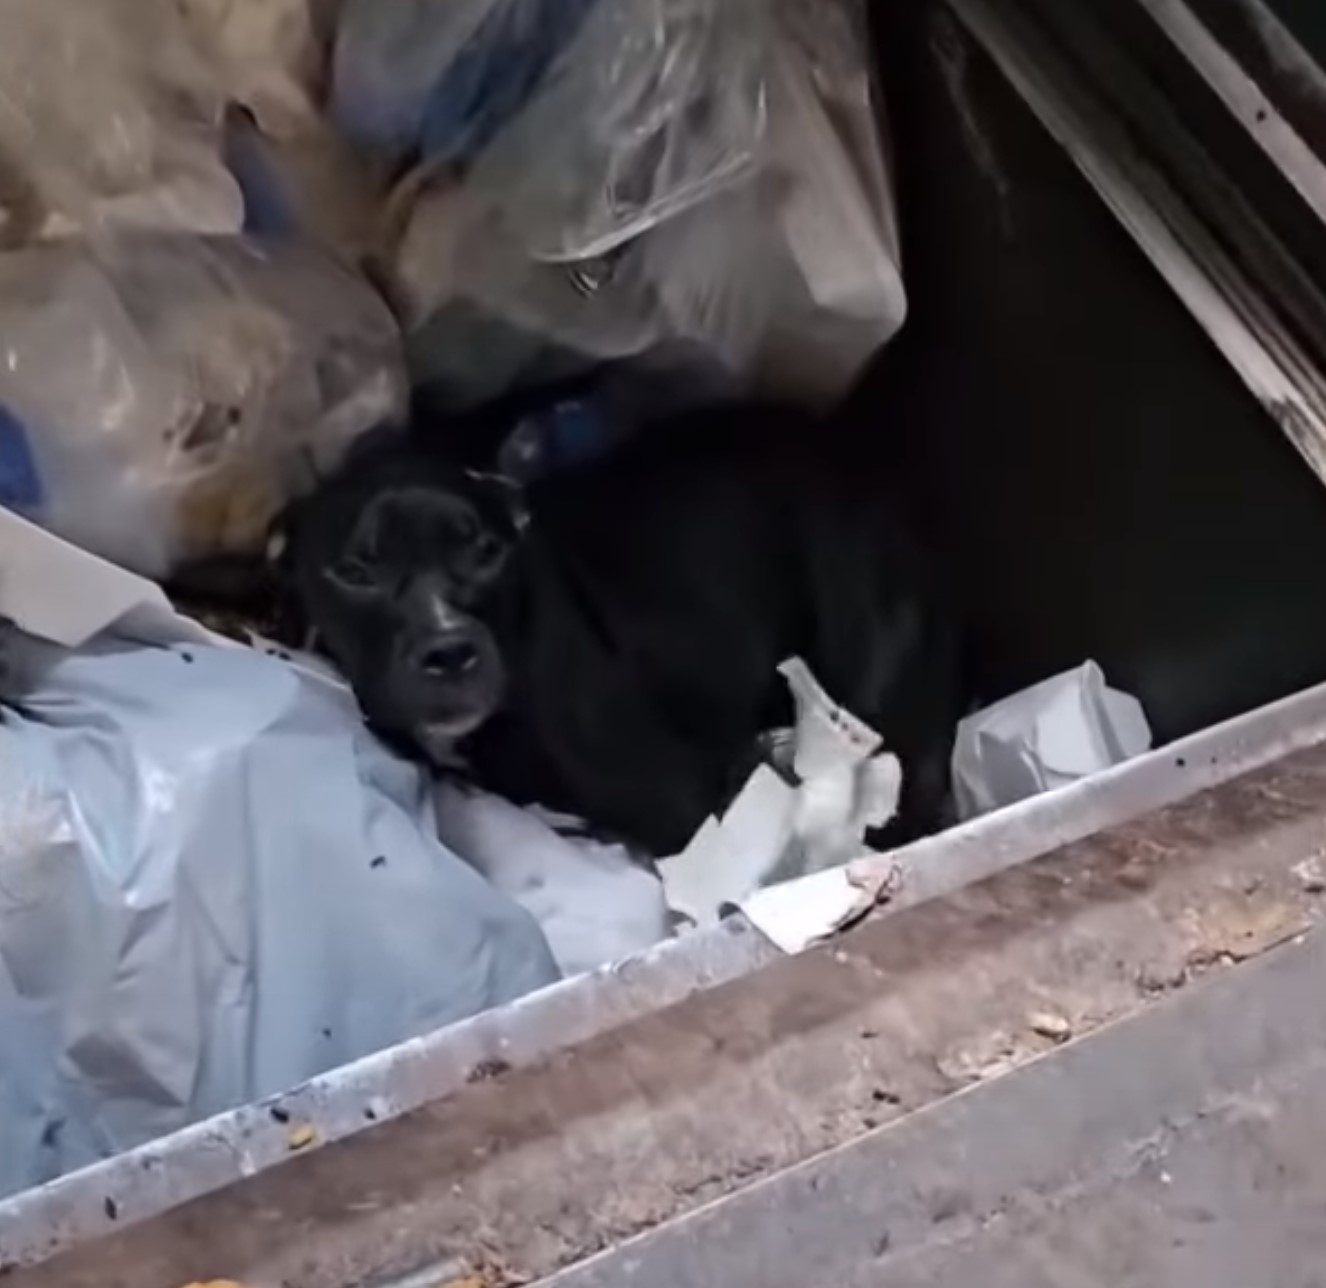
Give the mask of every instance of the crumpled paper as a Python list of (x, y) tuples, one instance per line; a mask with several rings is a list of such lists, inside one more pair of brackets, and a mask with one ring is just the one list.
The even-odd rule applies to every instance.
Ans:
[(1022, 691), (964, 720), (958, 729), (953, 758), (953, 785), (960, 818), (964, 821), (1074, 782), (1147, 752), (1152, 744), (1151, 729), (1138, 699), (1108, 687), (1101, 667), (1089, 660), (1083, 666)]
[(885, 738), (832, 701), (801, 659), (792, 659), (778, 668), (790, 686), (797, 708), (797, 727), (783, 743), (792, 752), (778, 768), (761, 764), (723, 817), (709, 819), (683, 853), (659, 863), (669, 907), (698, 926), (714, 926), (732, 907), (746, 907), (746, 901), (761, 889), (843, 865), (861, 854), (867, 830), (885, 825), (896, 813), (902, 785), (901, 765), (894, 755), (879, 752)]

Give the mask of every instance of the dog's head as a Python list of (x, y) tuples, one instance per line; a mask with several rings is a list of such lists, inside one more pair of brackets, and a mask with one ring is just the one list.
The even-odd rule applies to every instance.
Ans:
[(371, 722), (386, 733), (406, 739), (437, 759), (453, 742), (480, 727), (500, 705), (506, 678), (496, 639), (475, 613), (499, 580), (525, 522), (518, 490), (507, 481), (455, 467), (404, 441), (389, 441), (354, 459), (310, 497), (291, 507), (273, 541), (287, 589), (293, 593), (319, 643), (345, 673)]

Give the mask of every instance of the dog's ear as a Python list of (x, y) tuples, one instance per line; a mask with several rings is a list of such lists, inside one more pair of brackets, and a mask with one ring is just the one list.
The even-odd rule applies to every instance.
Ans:
[(497, 504), (516, 536), (523, 535), (530, 522), (530, 513), (523, 486), (504, 473), (489, 473), (472, 470), (465, 470), (466, 478), (485, 495)]

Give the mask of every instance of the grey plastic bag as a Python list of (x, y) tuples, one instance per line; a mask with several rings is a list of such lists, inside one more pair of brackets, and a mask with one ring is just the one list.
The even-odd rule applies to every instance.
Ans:
[(390, 754), (367, 732), (347, 690), (313, 672), (249, 649), (189, 645), (147, 649), (102, 640), (73, 655), (22, 636), (5, 649), (5, 691), (23, 695), (0, 722), (0, 1195), (23, 1189), (230, 1108), (289, 1088), (314, 1075), (527, 993), (558, 978), (546, 941), (533, 920), (435, 839), (431, 791), (421, 771)]

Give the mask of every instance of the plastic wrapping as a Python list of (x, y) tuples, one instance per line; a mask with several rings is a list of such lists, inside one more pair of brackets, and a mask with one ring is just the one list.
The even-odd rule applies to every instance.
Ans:
[(69, 233), (127, 227), (222, 232), (239, 231), (243, 216), (240, 193), (221, 162), (218, 129), (225, 98), (211, 68), (198, 56), (171, 0), (0, 0), (0, 240), (5, 247)]
[[(566, 44), (527, 105), (478, 158), (472, 181), (481, 189), (502, 194), (502, 204), (521, 243), (536, 260), (578, 261), (601, 256), (753, 172), (765, 133), (766, 44), (772, 34), (767, 0), (601, 0), (591, 8), (576, 39)], [(439, 140), (425, 150), (431, 154), (443, 146)], [(574, 123), (573, 128), (553, 127), (552, 122)], [(544, 0), (557, 9), (561, 0)]]
[(402, 185), (395, 205), (404, 212), (387, 275), (410, 334), (410, 363), (421, 381), (445, 388), (461, 406), (491, 397), (547, 369), (620, 358), (672, 340), (699, 343), (736, 375), (773, 392), (827, 402), (842, 391), (906, 317), (895, 218), (854, 0), (829, 0), (810, 9), (784, 0), (631, 0), (597, 6), (552, 63), (543, 84), (466, 167), (426, 165)]
[(278, 508), (333, 466), (357, 435), (403, 414), (406, 386), (395, 319), (365, 283), (317, 253), (289, 245), (268, 246), (242, 239), (141, 236), (91, 248), (71, 244), (33, 249), (0, 258), (0, 501), (78, 545), (155, 579), (195, 560), (259, 551)]
[(287, 136), (267, 134), (249, 111), (234, 107), (227, 113), (224, 137), (224, 157), (244, 196), (246, 233), (257, 236), (290, 239), (322, 247), (350, 265), (359, 265), (370, 257), (379, 235), (380, 205), (385, 182), (370, 161), (326, 125), (311, 125)]
[(386, 5), (370, 0), (347, 0), (341, 14), (335, 64), (333, 110), (349, 136), (398, 158), (421, 152), (442, 163), (466, 161), (524, 105), (562, 48), (574, 38), (584, 17), (602, 0), (408, 0)]
[(18, 1191), (235, 1106), (289, 1089), (319, 1073), (523, 995), (558, 978), (546, 941), (532, 919), (435, 838), (431, 787), (419, 770), (388, 753), (364, 728), (349, 692), (314, 673), (255, 651), (193, 644), (146, 650), (103, 640), (74, 655), (21, 636), (7, 648), (5, 691), (22, 695), (0, 722), (0, 1047), (6, 1056), (0, 1083), (0, 1194)]
[(346, 0), (337, 40), (333, 101), (336, 118), (351, 137), (397, 158), (420, 158), (433, 169), (474, 166), (474, 183), (502, 195), (520, 241), (535, 259), (568, 260), (598, 256), (719, 189), (753, 167), (764, 133), (763, 40), (768, 30), (761, 0), (414, 0), (410, 3)]
[(709, 360), (742, 379), (755, 368), (770, 316), (773, 283), (764, 270), (788, 260), (760, 213), (762, 190), (755, 186), (732, 191), (671, 220), (608, 257), (571, 266), (535, 261), (496, 214), (480, 218), (467, 189), (452, 187), (423, 195), (402, 245), (395, 279), (403, 289), (397, 300), (409, 332), (407, 342), (411, 369), (418, 382), (442, 388), (457, 406), (481, 403), (518, 386), (563, 376), (597, 363), (636, 356), (663, 345), (687, 343), (704, 350)]
[(1038, 684), (964, 720), (958, 728), (953, 758), (953, 782), (959, 815), (964, 821), (1084, 778), (1147, 752), (1151, 746), (1151, 732), (1142, 707), (1136, 698), (1108, 687), (1101, 668), (1089, 661), (1080, 668)]

